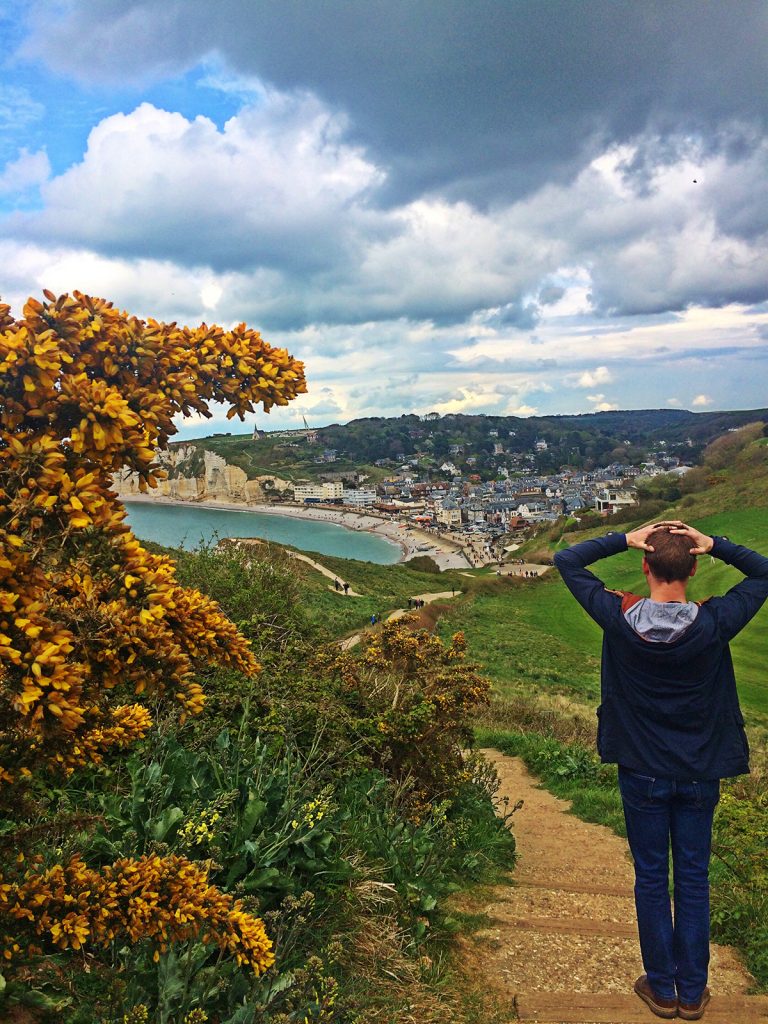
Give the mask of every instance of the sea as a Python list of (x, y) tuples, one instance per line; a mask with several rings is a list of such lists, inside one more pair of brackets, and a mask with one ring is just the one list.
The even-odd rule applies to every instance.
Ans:
[(361, 530), (352, 530), (327, 522), (242, 510), (223, 510), (196, 506), (168, 505), (126, 501), (129, 525), (137, 537), (171, 547), (194, 549), (202, 542), (209, 542), (228, 537), (256, 537), (296, 547), (300, 550), (382, 564), (391, 564), (400, 560), (402, 552), (398, 545), (380, 536)]

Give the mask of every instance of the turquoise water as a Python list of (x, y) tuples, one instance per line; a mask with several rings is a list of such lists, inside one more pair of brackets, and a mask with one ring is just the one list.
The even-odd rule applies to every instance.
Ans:
[(227, 537), (256, 537), (294, 546), (302, 550), (383, 564), (398, 562), (402, 554), (399, 546), (379, 536), (363, 531), (350, 530), (330, 523), (250, 511), (237, 511), (135, 502), (125, 502), (129, 523), (136, 537), (172, 547), (195, 548), (202, 540), (209, 541)]

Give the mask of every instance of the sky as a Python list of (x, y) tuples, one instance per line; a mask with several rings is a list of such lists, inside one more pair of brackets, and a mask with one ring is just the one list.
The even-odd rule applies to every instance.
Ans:
[[(288, 406), (247, 420), (267, 429), (325, 425), (363, 416), (462, 412), (521, 416), (637, 408), (738, 409), (768, 406), (768, 4), (761, 0), (221, 0), (0, 0), (0, 294), (18, 316), (27, 296), (78, 290), (106, 298), (135, 315), (189, 324), (246, 322), (305, 362), (309, 392)], [(180, 423), (180, 437), (238, 429), (216, 409), (212, 421)]]

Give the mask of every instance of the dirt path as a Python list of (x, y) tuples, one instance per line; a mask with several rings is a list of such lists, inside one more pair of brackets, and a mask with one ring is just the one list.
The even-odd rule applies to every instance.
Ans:
[[(312, 567), (326, 577), (332, 580), (338, 579), (338, 576), (326, 567), (307, 556), (297, 552), (288, 551), (289, 556), (304, 562)], [(350, 588), (346, 593), (342, 590), (336, 591), (340, 596), (355, 597), (360, 597), (361, 595)], [(330, 586), (328, 589), (335, 590), (335, 586)]]
[[(502, 783), (499, 795), (509, 797), (510, 807), (519, 800), (525, 801), (512, 820), (518, 855), (512, 886), (496, 886), (484, 905), (472, 909), (486, 913), (488, 926), (461, 939), (462, 951), (475, 976), (481, 971), (501, 1002), (510, 1006), (510, 1019), (545, 1024), (640, 1024), (658, 1020), (632, 992), (632, 985), (642, 969), (635, 924), (632, 869), (625, 842), (605, 827), (585, 823), (567, 812), (571, 805), (541, 789), (520, 760), (489, 749), (483, 752), (496, 766)], [(768, 1021), (768, 997), (746, 997), (752, 980), (730, 948), (713, 945), (710, 978), (713, 997), (704, 1019), (711, 1024), (755, 1024)]]
[[(431, 593), (414, 595), (417, 599), (423, 600), (427, 604), (437, 600), (446, 599), (450, 599), (456, 596), (456, 591), (446, 592)], [(369, 632), (369, 630), (365, 630), (345, 638), (340, 643), (342, 650), (348, 650), (360, 643), (365, 632)], [(394, 621), (416, 610), (416, 609), (399, 608), (389, 613), (386, 621)]]
[(525, 572), (535, 572), (537, 576), (541, 576), (550, 571), (552, 566), (526, 562), (521, 564), (504, 563), (501, 574), (505, 576), (524, 576)]
[[(521, 564), (506, 562), (501, 567), (501, 576), (513, 576), (524, 577), (526, 571), (535, 573), (540, 576), (551, 570), (552, 566), (544, 565), (537, 563), (529, 563), (525, 562)], [(478, 567), (490, 570), (494, 570), (495, 562), (490, 562), (486, 564)], [(480, 578), (473, 573), (464, 572), (460, 573), (471, 578)]]
[[(457, 595), (455, 591), (446, 592), (430, 593), (414, 595), (417, 600), (422, 600), (427, 604), (431, 603), (437, 600), (451, 599)], [(409, 609), (399, 608), (390, 613), (387, 617), (387, 621), (394, 621), (418, 609)]]

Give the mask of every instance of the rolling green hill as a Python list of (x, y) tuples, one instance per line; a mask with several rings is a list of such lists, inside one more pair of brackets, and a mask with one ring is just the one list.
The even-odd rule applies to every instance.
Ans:
[[(485, 666), (501, 696), (542, 691), (563, 693), (592, 705), (599, 695), (600, 630), (575, 602), (555, 572), (533, 581), (500, 581), (500, 587), (473, 592), (465, 605), (451, 612), (451, 626), (464, 628), (471, 651)], [(768, 445), (764, 439), (749, 445), (736, 455), (731, 465), (713, 475), (713, 483), (700, 493), (688, 495), (657, 518), (682, 518), (706, 532), (722, 535), (768, 555)], [(746, 717), (756, 723), (768, 723), (768, 605), (732, 644), (739, 689)], [(592, 567), (610, 588), (646, 593), (639, 552), (629, 551)], [(742, 578), (741, 574), (717, 560), (701, 558), (689, 591), (693, 600), (724, 592)], [(597, 530), (563, 534), (561, 530), (531, 541), (527, 546), (550, 551), (605, 532), (609, 521)], [(640, 522), (623, 524), (616, 529), (628, 530)]]
[[(364, 596), (346, 601), (328, 589), (328, 580), (302, 565), (304, 599), (308, 616), (338, 636), (365, 627), (373, 612), (383, 614), (396, 607), (403, 607), (411, 594), (455, 589), (465, 594), (444, 611), (440, 629), (446, 634), (459, 628), (465, 632), (470, 652), (492, 679), (499, 697), (542, 692), (563, 695), (593, 707), (599, 697), (600, 630), (575, 602), (554, 570), (535, 580), (451, 572), (438, 575), (415, 572), (403, 565), (383, 566), (318, 555), (318, 559)], [(731, 465), (714, 473), (706, 490), (686, 496), (661, 517), (684, 518), (706, 532), (723, 535), (768, 555), (768, 443), (763, 439), (748, 445), (736, 454)], [(755, 723), (768, 723), (768, 606), (731, 645), (746, 717)], [(629, 550), (594, 567), (610, 588), (646, 593), (639, 552)], [(702, 558), (690, 589), (693, 600), (724, 592), (742, 578), (737, 571), (711, 558)], [(545, 539), (536, 538), (530, 546), (551, 550), (604, 532), (609, 522), (597, 530), (563, 534), (561, 528)], [(640, 522), (620, 525), (617, 529), (629, 529)]]
[[(605, 412), (566, 416), (528, 417), (471, 415), (371, 417), (328, 426), (311, 432), (305, 430), (279, 431), (254, 438), (249, 434), (223, 434), (177, 443), (211, 451), (244, 470), (250, 478), (272, 474), (289, 480), (314, 479), (329, 471), (351, 474), (362, 469), (374, 483), (388, 472), (375, 462), (389, 459), (392, 466), (405, 459), (417, 459), (421, 471), (436, 471), (448, 457), (464, 472), (478, 472), (485, 479), (495, 478), (499, 464), (515, 468), (514, 456), (530, 455), (536, 440), (546, 440), (548, 448), (535, 456), (536, 471), (553, 472), (564, 464), (586, 468), (618, 460), (638, 464), (653, 448), (683, 457), (686, 461), (695, 460), (706, 444), (726, 432), (754, 421), (768, 420), (768, 410), (693, 413), (685, 410), (666, 409)], [(335, 462), (322, 462), (324, 450), (335, 450)], [(494, 449), (499, 442), (505, 451), (499, 455)]]

